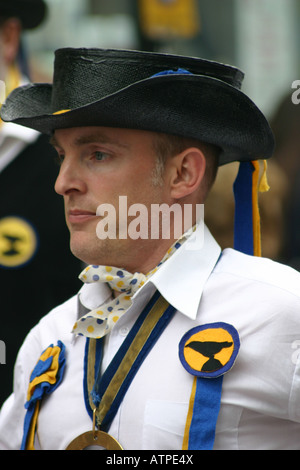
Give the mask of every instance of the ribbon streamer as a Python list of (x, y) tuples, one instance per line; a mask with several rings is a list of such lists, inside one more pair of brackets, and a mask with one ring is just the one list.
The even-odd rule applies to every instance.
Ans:
[(62, 380), (65, 367), (65, 345), (60, 341), (58, 341), (57, 346), (50, 345), (47, 349), (44, 350), (31, 375), (30, 380), (25, 407), (27, 410), (24, 421), (24, 429), (22, 442), (20, 450), (35, 450), (34, 445), (34, 440), (36, 431), (38, 416), (40, 408), (40, 404), (44, 396), (53, 392), (60, 384)]
[(258, 200), (258, 192), (267, 192), (270, 188), (266, 178), (267, 163), (264, 159), (264, 168), (262, 176), (259, 182), (259, 173), (260, 169), (258, 161), (246, 162), (240, 162), (238, 174), (233, 186), (235, 201), (234, 239), (234, 249), (250, 255), (261, 256), (261, 241), (260, 218)]
[(223, 377), (233, 366), (239, 350), (240, 344), (238, 332), (233, 326), (223, 322), (218, 322), (199, 326), (188, 331), (182, 338), (179, 344), (179, 358), (183, 366), (187, 372), (194, 376), (183, 440), (182, 450), (212, 450), (214, 443), (216, 426), (221, 404)]
[(207, 379), (194, 377), (193, 385), (190, 400), (183, 442), (182, 450), (211, 450), (213, 447), (215, 436), (215, 429), (220, 407), (222, 388), (223, 376), (212, 379)]

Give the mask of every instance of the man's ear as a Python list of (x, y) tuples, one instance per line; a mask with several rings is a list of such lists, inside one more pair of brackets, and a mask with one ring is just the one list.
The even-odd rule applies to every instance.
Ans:
[(5, 63), (8, 66), (14, 62), (17, 56), (19, 48), (21, 31), (21, 25), (20, 21), (16, 18), (10, 18), (4, 22), (1, 28), (1, 38), (3, 51), (3, 55)]
[(171, 169), (171, 177), (170, 181), (171, 197), (175, 199), (180, 199), (193, 193), (199, 189), (204, 177), (206, 165), (206, 160), (204, 154), (200, 149), (192, 147), (184, 150), (184, 151), (170, 159)]

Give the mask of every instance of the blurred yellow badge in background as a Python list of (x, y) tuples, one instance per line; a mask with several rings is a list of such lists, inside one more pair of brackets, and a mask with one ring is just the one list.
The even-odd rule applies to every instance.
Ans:
[(165, 39), (171, 37), (177, 37), (190, 38), (195, 36), (200, 30), (200, 17), (196, 0), (139, 0), (140, 27), (145, 35), (153, 39)]
[(6, 217), (1, 219), (0, 220), (0, 266), (8, 268), (15, 268), (25, 264), (32, 258), (36, 251), (37, 247), (37, 237), (34, 228), (25, 220), (19, 217)]

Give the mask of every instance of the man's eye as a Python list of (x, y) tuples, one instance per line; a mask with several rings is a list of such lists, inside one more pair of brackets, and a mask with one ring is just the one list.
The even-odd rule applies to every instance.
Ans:
[(104, 152), (100, 151), (96, 151), (94, 154), (95, 158), (97, 161), (101, 161), (107, 158), (108, 158), (108, 154)]

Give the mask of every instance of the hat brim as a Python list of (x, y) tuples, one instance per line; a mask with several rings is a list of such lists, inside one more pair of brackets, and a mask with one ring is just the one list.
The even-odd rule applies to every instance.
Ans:
[(1, 110), (1, 116), (4, 121), (10, 121), (50, 135), (57, 129), (87, 126), (102, 126), (145, 130), (173, 134), (197, 139), (221, 147), (220, 165), (234, 161), (242, 161), (269, 158), (273, 153), (274, 141), (271, 129), (263, 114), (245, 94), (223, 81), (211, 77), (196, 75), (165, 75), (139, 81), (99, 100), (81, 107), (69, 110), (54, 110), (60, 114), (53, 114), (51, 107), (52, 86), (48, 84), (28, 85), (14, 90), (7, 99)]

